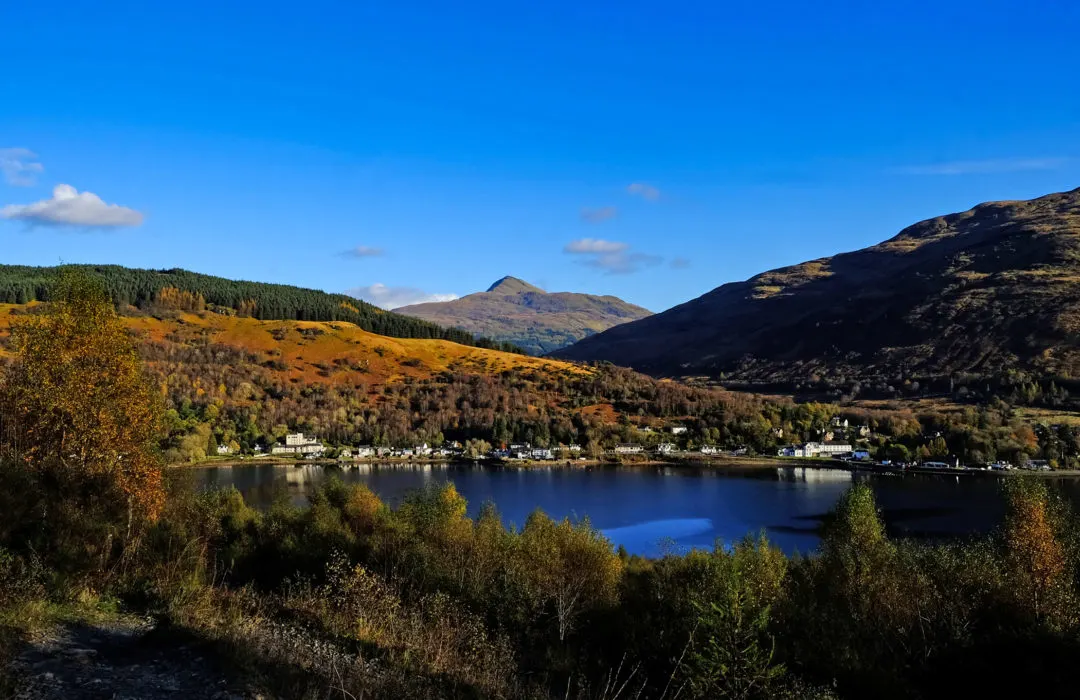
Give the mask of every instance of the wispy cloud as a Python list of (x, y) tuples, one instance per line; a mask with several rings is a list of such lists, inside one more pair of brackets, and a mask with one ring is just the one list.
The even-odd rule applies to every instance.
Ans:
[(678, 269), (685, 269), (691, 267), (691, 262), (689, 259), (682, 257), (676, 257), (671, 260), (669, 264), (671, 268)]
[(627, 243), (590, 238), (582, 238), (570, 242), (564, 246), (564, 252), (572, 254), (608, 254), (624, 252), (630, 247)]
[(659, 189), (649, 184), (637, 182), (628, 185), (626, 189), (629, 194), (642, 197), (644, 200), (655, 202), (661, 198), (661, 193)]
[(15, 186), (31, 186), (35, 184), (37, 175), (44, 173), (44, 166), (39, 162), (36, 154), (29, 149), (21, 148), (1, 148), (0, 153), (0, 172), (7, 184)]
[(908, 175), (925, 175), (948, 176), (976, 174), (994, 174), (1057, 169), (1067, 164), (1070, 159), (1065, 157), (1044, 157), (1040, 158), (1015, 158), (954, 161), (894, 168), (891, 172)]
[(637, 272), (646, 267), (654, 266), (663, 262), (663, 257), (654, 255), (631, 251), (628, 243), (598, 239), (584, 238), (569, 242), (563, 249), (564, 253), (581, 256), (580, 264), (599, 270), (607, 274), (629, 274)]
[(600, 223), (616, 217), (618, 213), (616, 206), (604, 206), (596, 208), (582, 208), (580, 214), (581, 219), (588, 223)]
[(384, 255), (384, 249), (376, 247), (372, 247), (360, 245), (340, 253), (341, 257), (360, 259), (364, 258), (377, 257)]
[(350, 289), (343, 292), (346, 294), (388, 310), (410, 305), (423, 303), (451, 301), (458, 298), (458, 295), (451, 293), (430, 293), (417, 288), (401, 286), (393, 287), (380, 283), (376, 283), (369, 286)]
[(88, 192), (78, 192), (76, 188), (66, 184), (60, 184), (55, 187), (51, 198), (24, 205), (9, 205), (0, 209), (0, 218), (24, 221), (32, 225), (103, 228), (138, 226), (143, 222), (143, 214), (133, 209), (115, 204), (108, 204), (95, 194)]

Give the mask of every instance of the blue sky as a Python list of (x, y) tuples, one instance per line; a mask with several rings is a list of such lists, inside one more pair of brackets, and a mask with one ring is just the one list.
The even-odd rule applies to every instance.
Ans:
[(172, 268), (343, 291), (379, 284), (383, 301), (476, 292), (507, 273), (556, 291), (607, 292), (657, 311), (770, 268), (874, 244), (917, 220), (995, 199), (1025, 198), (1080, 186), (1079, 4), (1069, 0), (872, 3), (860, 2), (380, 2), (61, 2), (1, 4), (6, 49), (0, 80), (0, 261), (10, 263), (94, 262)]

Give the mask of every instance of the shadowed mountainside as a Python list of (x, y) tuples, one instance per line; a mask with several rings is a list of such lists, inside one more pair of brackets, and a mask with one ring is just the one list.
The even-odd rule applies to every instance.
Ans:
[(477, 336), (511, 343), (535, 354), (550, 352), (617, 325), (649, 316), (651, 312), (613, 297), (564, 292), (550, 293), (519, 279), (507, 276), (501, 279), (484, 292), (475, 293), (453, 301), (420, 304), (398, 308), (396, 312), (445, 326), (465, 330)]
[(1029, 200), (984, 203), (971, 210), (918, 222), (887, 241), (865, 249), (766, 272), (745, 281), (726, 284), (698, 298), (651, 317), (612, 329), (552, 354), (564, 359), (609, 361), (655, 375), (670, 376), (704, 375), (738, 381), (783, 383), (818, 376), (870, 379), (908, 375), (939, 376), (962, 374), (991, 376), (1019, 369), (1045, 376), (1076, 377), (1080, 367), (1080, 189)]

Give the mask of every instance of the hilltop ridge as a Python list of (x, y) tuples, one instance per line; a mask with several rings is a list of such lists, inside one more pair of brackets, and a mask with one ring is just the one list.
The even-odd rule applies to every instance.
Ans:
[(616, 325), (648, 316), (651, 312), (615, 297), (566, 292), (549, 292), (514, 276), (504, 276), (482, 292), (474, 293), (453, 301), (425, 303), (397, 308), (396, 312), (437, 324), (470, 332), (478, 336), (512, 344), (534, 354), (544, 354)]
[(541, 294), (546, 294), (546, 291), (520, 279), (512, 276), (505, 276), (491, 285), (486, 291), (487, 293), (516, 294), (524, 292), (531, 292)]
[(54, 267), (38, 267), (0, 264), (0, 303), (17, 304), (48, 300), (51, 285), (65, 269), (87, 273), (99, 279), (118, 308), (131, 307), (144, 311), (152, 308), (181, 311), (212, 311), (264, 320), (343, 321), (355, 324), (366, 331), (391, 337), (448, 340), (462, 344), (514, 352), (521, 350), (505, 343), (494, 343), (466, 332), (440, 327), (434, 324), (388, 311), (349, 296), (282, 284), (232, 280), (176, 268), (156, 270), (132, 268), (115, 265), (66, 265)]
[(1080, 377), (1080, 197), (1080, 189), (1022, 201), (987, 202), (966, 211), (928, 219), (908, 227), (886, 241), (864, 249), (765, 272), (744, 281), (725, 284), (700, 297), (646, 319), (619, 326), (556, 352), (552, 355), (582, 361), (605, 360), (659, 376), (705, 376), (738, 382), (793, 384), (826, 377), (838, 384), (893, 384), (916, 377), (999, 376), (1014, 370), (1055, 378)]

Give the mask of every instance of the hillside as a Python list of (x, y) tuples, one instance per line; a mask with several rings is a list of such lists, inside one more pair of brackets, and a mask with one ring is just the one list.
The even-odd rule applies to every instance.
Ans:
[(519, 351), (514, 347), (477, 338), (475, 334), (440, 327), (435, 324), (389, 312), (351, 297), (287, 285), (232, 280), (178, 269), (156, 270), (136, 269), (113, 265), (70, 265), (59, 267), (40, 267), (0, 265), (0, 303), (17, 304), (48, 300), (50, 286), (63, 269), (86, 272), (100, 279), (118, 308), (132, 307), (144, 311), (156, 309), (190, 311), (208, 310), (266, 320), (345, 321), (377, 334), (402, 338), (438, 339), (508, 351)]
[[(121, 318), (137, 342), (138, 351), (153, 381), (160, 387), (168, 408), (162, 450), (170, 463), (202, 460), (222, 443), (247, 451), (270, 445), (291, 430), (302, 430), (335, 445), (369, 444), (407, 446), (428, 442), (483, 440), (495, 444), (529, 442), (540, 446), (579, 443), (593, 456), (617, 442), (655, 443), (674, 438), (661, 429), (674, 423), (689, 428), (678, 440), (687, 445), (713, 444), (730, 450), (740, 446), (768, 454), (785, 442), (817, 439), (837, 412), (874, 430), (873, 443), (883, 450), (921, 452), (928, 449), (926, 435), (944, 432), (950, 448), (964, 460), (1040, 454), (1061, 458), (1061, 445), (1080, 445), (1080, 432), (1034, 431), (1025, 419), (990, 408), (910, 411), (887, 408), (843, 408), (821, 403), (797, 404), (791, 401), (660, 380), (609, 364), (589, 366), (465, 346), (441, 340), (401, 339), (375, 335), (346, 322), (271, 321), (207, 312), (130, 313)], [(26, 315), (38, 313), (43, 304), (0, 305), (0, 367), (10, 359), (10, 327)]]
[(1042, 377), (1080, 377), (1080, 189), (1030, 200), (985, 203), (965, 212), (925, 220), (872, 247), (767, 272), (742, 282), (727, 284), (663, 313), (609, 330), (552, 354), (574, 360), (605, 360), (660, 376), (704, 375), (729, 381), (791, 383), (811, 381), (819, 377), (845, 382), (895, 383), (915, 377), (1000, 376), (1014, 370)]
[[(183, 461), (205, 451), (211, 427), (219, 441), (236, 441), (246, 448), (271, 443), (288, 428), (305, 430), (332, 443), (410, 445), (422, 441), (480, 438), (494, 442), (527, 441), (539, 444), (598, 441), (616, 432), (625, 441), (630, 423), (617, 424), (618, 416), (632, 416), (634, 421), (692, 416), (719, 416), (732, 420), (761, 415), (767, 406), (757, 398), (720, 391), (691, 388), (613, 367), (598, 368), (435, 340), (392, 338), (376, 335), (347, 322), (269, 321), (210, 312), (172, 312), (122, 316), (150, 373), (161, 387), (170, 407), (170, 461)], [(36, 302), (28, 305), (0, 305), (0, 366), (7, 359), (11, 325), (42, 306)], [(759, 439), (768, 439), (764, 429), (756, 428)]]
[(649, 311), (611, 296), (600, 296), (566, 292), (550, 293), (514, 277), (504, 277), (484, 292), (475, 293), (453, 301), (420, 304), (398, 308), (397, 312), (443, 326), (458, 328), (478, 336), (513, 344), (535, 354), (550, 352), (617, 325), (649, 316)]

